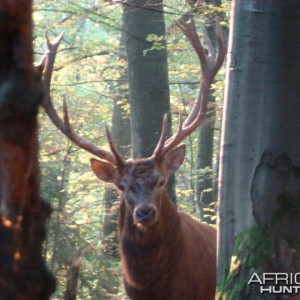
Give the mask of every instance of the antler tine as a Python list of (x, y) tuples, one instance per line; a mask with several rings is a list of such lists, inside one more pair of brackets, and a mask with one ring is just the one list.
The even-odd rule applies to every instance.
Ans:
[(119, 168), (120, 167), (124, 166), (125, 162), (124, 160), (121, 156), (116, 149), (111, 136), (110, 132), (108, 128), (108, 126), (106, 126), (106, 134), (109, 145), (112, 152), (116, 160), (116, 164)]
[(201, 68), (201, 84), (199, 94), (189, 115), (184, 122), (184, 127), (186, 127), (195, 120), (202, 105), (201, 104), (202, 98), (200, 94), (205, 86), (211, 84), (207, 81), (209, 81), (209, 66), (210, 58), (205, 54), (204, 49), (198, 36), (194, 20), (190, 18), (189, 22), (184, 22), (181, 18), (180, 23), (180, 27), (183, 31), (187, 38), (190, 42), (196, 53), (200, 62)]
[(177, 24), (188, 39), (196, 52), (196, 53), (200, 61), (202, 73), (207, 67), (207, 58), (205, 54), (205, 52), (198, 36), (195, 24), (194, 19), (191, 17), (188, 22), (186, 22), (182, 19), (180, 19), (177, 23)]
[(51, 42), (47, 33), (48, 32), (45, 32), (45, 36), (47, 48), (47, 51), (44, 56), (46, 56), (46, 68), (44, 76), (44, 83), (47, 89), (49, 89), (49, 94), (50, 92), (50, 87), (52, 76), (56, 55), (57, 50), (60, 44), (64, 34), (64, 32), (62, 32)]
[[(208, 67), (206, 73), (202, 68), (202, 75), (199, 93), (191, 113), (184, 123), (184, 126), (186, 131), (186, 135), (188, 135), (196, 129), (203, 121), (206, 113), (207, 107), (207, 103), (209, 92), (210, 86), (216, 74), (221, 67), (224, 61), (226, 52), (220, 24), (216, 19), (215, 30), (218, 48), (218, 53), (216, 57), (214, 57), (214, 61), (211, 61)], [(195, 118), (193, 115), (194, 112), (198, 112)], [(206, 57), (207, 61), (210, 60)]]
[(182, 135), (183, 123), (182, 116), (180, 113), (178, 123), (177, 130), (174, 136), (173, 136), (166, 141), (164, 149), (164, 152), (168, 152), (169, 150), (167, 149), (172, 149), (174, 147), (179, 144), (182, 139), (181, 137)]
[(160, 155), (162, 151), (167, 137), (168, 127), (168, 118), (167, 114), (164, 114), (163, 120), (162, 129), (161, 133), (160, 138), (156, 147), (153, 153), (153, 156), (151, 157), (160, 157)]
[(215, 27), (215, 31), (218, 48), (218, 54), (216, 60), (214, 64), (214, 70), (211, 75), (212, 77), (213, 78), (221, 67), (224, 61), (226, 53), (224, 40), (223, 38), (221, 26), (217, 18), (216, 20)]
[[(70, 124), (68, 111), (66, 102), (65, 98), (63, 101), (64, 121), (62, 121), (54, 107), (51, 99), (50, 92), (50, 87), (51, 81), (57, 50), (64, 34), (62, 33), (51, 43), (46, 32), (47, 50), (45, 55), (42, 60), (45, 65), (44, 82), (44, 98), (42, 106), (49, 117), (56, 127), (67, 137), (75, 144), (81, 148), (105, 160), (110, 162), (115, 165), (117, 163), (116, 159), (112, 153), (103, 149), (98, 148), (97, 146), (83, 138), (77, 135), (72, 128), (71, 124)], [(40, 68), (44, 67), (42, 63), (40, 63)]]
[(203, 122), (206, 112), (210, 86), (214, 77), (222, 65), (225, 57), (225, 48), (221, 28), (218, 22), (216, 22), (216, 38), (218, 47), (218, 51), (217, 55), (212, 55), (212, 57), (208, 57), (205, 52), (197, 33), (195, 24), (192, 17), (189, 22), (184, 22), (181, 18), (177, 23), (195, 50), (199, 59), (201, 67), (201, 81), (199, 93), (192, 109), (190, 113), (182, 125), (181, 117), (180, 119), (178, 129), (175, 135), (166, 140), (162, 148), (159, 153), (161, 157), (166, 153), (178, 145), (185, 137), (189, 135)]

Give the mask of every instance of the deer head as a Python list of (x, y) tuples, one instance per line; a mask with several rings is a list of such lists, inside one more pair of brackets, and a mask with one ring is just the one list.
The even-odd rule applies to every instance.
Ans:
[(93, 171), (99, 179), (105, 182), (113, 183), (117, 187), (121, 193), (128, 211), (132, 214), (132, 218), (135, 223), (144, 226), (150, 226), (156, 223), (159, 216), (159, 211), (160, 203), (165, 186), (171, 173), (176, 171), (181, 165), (185, 156), (185, 145), (181, 143), (183, 139), (192, 133), (202, 122), (205, 116), (210, 86), (214, 77), (224, 61), (225, 53), (225, 49), (219, 24), (216, 24), (216, 37), (218, 45), (218, 53), (210, 50), (207, 56), (197, 34), (195, 25), (192, 19), (187, 23), (181, 20), (177, 23), (191, 43), (198, 56), (201, 67), (201, 82), (198, 96), (192, 109), (189, 115), (184, 122), (179, 117), (179, 124), (176, 133), (171, 137), (167, 139), (167, 116), (164, 117), (161, 136), (157, 145), (151, 157), (126, 161), (122, 158), (115, 148), (108, 129), (106, 130), (107, 134), (107, 139), (110, 146), (110, 151), (99, 148), (93, 144), (78, 136), (73, 130), (70, 124), (67, 110), (66, 101), (64, 101), (64, 122), (60, 119), (52, 104), (50, 94), (50, 88), (51, 74), (53, 69), (55, 57), (62, 35), (57, 38), (52, 44), (46, 35), (47, 41), (48, 52), (40, 65), (44, 65), (46, 69), (44, 78), (45, 86), (45, 97), (43, 105), (46, 112), (54, 124), (71, 140), (80, 147), (101, 158), (101, 160), (91, 159), (91, 166)]
[[(155, 156), (144, 159), (138, 159), (126, 162), (121, 160), (115, 165), (109, 162), (101, 160), (91, 159), (91, 166), (93, 171), (99, 179), (105, 182), (113, 183), (117, 187), (121, 194), (128, 212), (132, 215), (132, 219), (135, 224), (146, 227), (155, 224), (158, 219), (162, 198), (162, 194), (170, 174), (178, 169), (181, 165), (184, 159), (185, 153), (185, 145), (181, 144), (171, 150), (162, 157), (159, 158)], [(109, 133), (108, 137), (111, 147), (113, 147)]]

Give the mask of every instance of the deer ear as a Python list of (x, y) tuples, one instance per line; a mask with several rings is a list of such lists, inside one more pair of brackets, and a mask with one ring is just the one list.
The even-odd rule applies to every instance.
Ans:
[(90, 161), (91, 163), (91, 167), (93, 171), (99, 179), (105, 182), (111, 183), (115, 183), (117, 181), (118, 175), (118, 171), (116, 167), (111, 164), (110, 163), (98, 160), (92, 158)]
[(164, 158), (163, 163), (162, 161), (162, 166), (167, 175), (171, 174), (170, 173), (174, 172), (179, 169), (179, 168), (183, 162), (185, 157), (185, 146), (184, 144), (180, 144), (180, 145), (168, 152)]

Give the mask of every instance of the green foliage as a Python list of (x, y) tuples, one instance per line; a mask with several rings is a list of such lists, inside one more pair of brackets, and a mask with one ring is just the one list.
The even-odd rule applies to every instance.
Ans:
[(165, 37), (163, 36), (159, 36), (155, 34), (149, 34), (146, 39), (146, 41), (150, 42), (152, 46), (149, 49), (145, 50), (144, 51), (143, 55), (146, 56), (149, 51), (158, 51), (162, 50), (166, 48), (165, 41)]
[[(216, 223), (217, 215), (216, 217), (217, 211), (217, 202), (213, 202), (209, 204), (209, 207), (205, 208), (203, 208), (203, 210), (205, 213), (204, 217), (209, 218), (211, 221), (211, 223)], [(204, 192), (206, 192), (205, 190)]]

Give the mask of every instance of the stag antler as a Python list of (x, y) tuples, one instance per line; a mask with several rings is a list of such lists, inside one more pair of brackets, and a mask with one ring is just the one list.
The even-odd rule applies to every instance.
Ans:
[[(201, 67), (201, 81), (199, 93), (194, 105), (190, 113), (183, 123), (181, 116), (179, 118), (179, 123), (177, 131), (173, 136), (167, 139), (167, 114), (164, 117), (161, 136), (157, 145), (151, 158), (157, 161), (161, 161), (166, 153), (181, 143), (182, 140), (193, 132), (203, 121), (207, 108), (207, 101), (211, 84), (214, 77), (224, 61), (225, 55), (225, 48), (222, 36), (220, 24), (216, 23), (216, 38), (218, 46), (218, 54), (214, 51), (206, 55), (203, 47), (197, 34), (195, 24), (192, 17), (188, 23), (182, 20), (178, 21), (178, 25), (191, 43), (198, 56)], [(118, 167), (121, 167), (126, 163), (117, 151), (114, 145), (110, 134), (108, 128), (106, 128), (107, 138), (111, 151), (104, 150), (99, 148), (94, 144), (77, 135), (71, 127), (65, 98), (63, 102), (64, 121), (61, 120), (52, 103), (50, 93), (50, 84), (57, 50), (64, 34), (60, 35), (51, 43), (46, 33), (47, 48), (48, 50), (42, 59), (38, 69), (45, 69), (44, 79), (45, 91), (44, 101), (42, 105), (47, 114), (58, 129), (72, 141), (81, 148), (109, 162)]]
[(225, 48), (221, 28), (218, 22), (216, 22), (216, 37), (218, 48), (218, 54), (214, 51), (206, 55), (204, 49), (198, 36), (193, 18), (191, 18), (188, 23), (182, 20), (182, 19), (178, 21), (178, 25), (192, 45), (197, 54), (201, 67), (201, 82), (198, 96), (190, 113), (183, 123), (180, 115), (178, 128), (175, 134), (171, 137), (167, 139), (167, 116), (164, 117), (161, 136), (152, 156), (152, 158), (158, 161), (162, 160), (165, 154), (175, 147), (180, 144), (182, 140), (193, 132), (203, 121), (206, 113), (209, 93), (209, 90), (214, 77), (222, 65), (225, 57)]
[(106, 130), (107, 136), (108, 141), (110, 146), (111, 152), (103, 149), (99, 148), (94, 144), (81, 137), (77, 134), (73, 130), (69, 120), (69, 116), (66, 101), (66, 99), (63, 100), (63, 105), (64, 121), (61, 120), (51, 101), (50, 88), (51, 81), (57, 50), (64, 34), (62, 33), (54, 39), (51, 43), (46, 32), (47, 51), (38, 66), (40, 70), (45, 68), (44, 77), (44, 100), (42, 104), (45, 111), (51, 120), (58, 129), (73, 142), (81, 148), (95, 155), (100, 158), (110, 162), (117, 166), (122, 166), (124, 163), (124, 161), (115, 148), (113, 143), (108, 129)]

